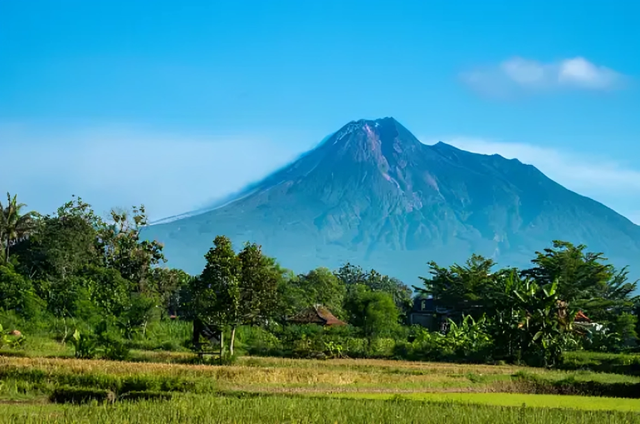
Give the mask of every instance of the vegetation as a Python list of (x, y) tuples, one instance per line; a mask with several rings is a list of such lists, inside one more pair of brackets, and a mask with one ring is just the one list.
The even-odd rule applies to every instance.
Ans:
[(625, 423), (640, 423), (637, 413), (627, 412), (585, 411), (569, 409), (551, 409), (526, 406), (526, 399), (518, 406), (498, 406), (480, 405), (459, 401), (442, 403), (406, 400), (401, 398), (384, 400), (316, 398), (274, 396), (244, 397), (214, 396), (194, 397), (187, 396), (170, 401), (148, 401), (137, 403), (120, 403), (106, 409), (102, 405), (33, 407), (12, 407), (10, 412), (3, 411), (3, 423), (39, 423), (47, 420), (63, 423), (130, 422), (143, 423), (199, 423), (203, 422), (222, 423), (368, 423), (440, 423), (445, 422), (491, 424), (531, 423), (539, 424), (555, 422), (592, 424)]
[[(234, 356), (238, 330), (242, 331), (241, 350), (253, 354), (304, 357), (390, 357), (410, 359), (460, 361), (502, 361), (548, 367), (561, 366), (564, 351), (630, 352), (636, 349), (639, 301), (633, 294), (638, 284), (628, 281), (626, 269), (615, 270), (600, 253), (588, 252), (585, 246), (558, 241), (533, 257), (531, 269), (498, 269), (493, 261), (474, 254), (465, 264), (446, 268), (429, 262), (430, 276), (422, 277), (423, 287), (415, 287), (416, 295), (401, 281), (348, 263), (334, 272), (322, 267), (298, 276), (279, 266), (276, 260), (265, 255), (258, 245), (248, 243), (237, 253), (228, 238), (219, 235), (205, 256), (207, 263), (201, 274), (193, 277), (182, 271), (164, 267), (163, 245), (143, 239), (141, 232), (148, 221), (144, 207), (134, 207), (131, 212), (113, 210), (107, 220), (97, 216), (88, 204), (75, 197), (51, 216), (26, 211), (15, 195), (7, 195), (7, 204), (1, 206), (0, 223), (3, 263), (0, 267), (0, 310), (5, 318), (0, 322), (34, 334), (53, 332), (58, 341), (74, 345), (76, 357), (126, 359), (131, 348), (149, 343), (157, 331), (172, 320), (195, 324), (196, 332), (190, 336), (156, 341), (167, 350), (195, 348), (205, 351), (219, 348), (220, 356)], [(315, 324), (293, 325), (287, 318), (313, 305), (322, 305), (349, 325), (341, 328), (323, 328)], [(429, 298), (437, 307), (427, 312), (432, 323), (426, 327), (410, 326), (413, 302)], [(573, 323), (578, 310), (590, 317), (597, 325)], [(19, 347), (6, 337), (2, 345)]]
[(215, 367), (187, 364), (179, 355), (166, 360), (174, 363), (123, 362), (79, 359), (0, 357), (0, 377), (4, 383), (0, 391), (1, 397), (15, 400), (31, 397), (50, 396), (58, 390), (67, 391), (74, 389), (89, 389), (111, 392), (116, 399), (123, 399), (133, 392), (212, 394), (253, 393), (313, 394), (332, 393), (375, 393), (402, 394), (431, 392), (447, 394), (453, 390), (471, 393), (487, 393), (494, 392), (581, 395), (595, 395), (613, 397), (638, 397), (639, 377), (581, 372), (566, 372), (511, 366), (427, 363), (421, 362), (346, 359), (329, 361), (278, 359), (274, 358), (242, 358), (233, 366)]
[[(31, 406), (0, 405), (0, 417), (7, 422), (27, 422), (45, 417), (62, 422), (111, 422), (129, 414), (140, 422), (185, 422), (201, 420), (207, 408), (218, 408), (220, 422), (336, 422), (412, 422), (429, 408), (429, 419), (481, 422), (544, 422), (557, 419), (572, 422), (638, 420), (635, 415), (573, 411), (550, 411), (517, 406), (522, 404), (568, 409), (570, 396), (601, 396), (600, 409), (628, 411), (607, 398), (637, 398), (639, 392), (638, 318), (640, 300), (634, 295), (638, 283), (629, 281), (626, 269), (616, 270), (602, 255), (560, 240), (533, 256), (531, 269), (499, 269), (493, 261), (474, 254), (466, 263), (444, 267), (429, 262), (429, 273), (413, 291), (399, 280), (348, 263), (336, 271), (320, 268), (298, 275), (282, 267), (256, 244), (247, 243), (237, 252), (228, 237), (218, 236), (205, 256), (206, 266), (198, 276), (164, 266), (163, 245), (141, 236), (148, 219), (143, 206), (127, 211), (112, 211), (108, 218), (99, 218), (83, 200), (75, 197), (50, 216), (28, 211), (10, 194), (0, 210), (0, 399), (15, 401), (39, 399), (50, 404), (35, 412)], [(321, 305), (348, 325), (327, 326), (290, 322), (289, 317)], [(500, 404), (481, 394), (492, 392), (513, 393)], [(309, 398), (325, 391), (334, 393), (331, 398)], [(440, 401), (457, 402), (455, 410)], [(550, 400), (525, 396), (552, 395)], [(447, 397), (451, 389), (464, 393)], [(575, 320), (586, 315), (592, 322)], [(95, 404), (110, 403), (109, 410)]]
[[(403, 423), (439, 418), (455, 422), (474, 422), (490, 418), (497, 422), (541, 422), (558, 419), (568, 422), (591, 422), (597, 418), (606, 422), (637, 422), (639, 406), (636, 399), (613, 398), (616, 388), (626, 387), (628, 393), (638, 393), (639, 378), (615, 375), (551, 371), (513, 366), (478, 365), (345, 359), (332, 361), (298, 360), (274, 358), (243, 358), (234, 366), (213, 367), (200, 365), (153, 363), (139, 363), (73, 359), (13, 358), (0, 358), (0, 398), (10, 401), (0, 405), (1, 422), (148, 422), (152, 419), (158, 422), (328, 422), (388, 422), (390, 416)], [(217, 407), (215, 417), (206, 408)], [(589, 392), (594, 387), (600, 391)], [(416, 419), (427, 412), (423, 419)], [(55, 404), (43, 404), (49, 400)]]

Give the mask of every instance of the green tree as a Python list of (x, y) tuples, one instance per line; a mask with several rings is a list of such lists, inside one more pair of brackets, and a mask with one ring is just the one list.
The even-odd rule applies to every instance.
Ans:
[(492, 273), (492, 268), (496, 265), (494, 261), (475, 254), (463, 265), (455, 264), (448, 268), (439, 267), (434, 261), (429, 263), (431, 277), (418, 277), (424, 282), (424, 288), (415, 287), (416, 291), (423, 295), (429, 295), (433, 297), (439, 306), (455, 311), (460, 316), (469, 315), (476, 319), (480, 318), (486, 311), (488, 305), (487, 296), (491, 294), (497, 277), (500, 273), (496, 274)]
[(534, 267), (523, 271), (523, 275), (533, 279), (542, 287), (547, 287), (557, 281), (557, 292), (561, 299), (570, 302), (591, 298), (606, 291), (608, 282), (613, 279), (615, 272), (611, 265), (603, 263), (606, 259), (602, 253), (585, 252), (587, 246), (583, 245), (575, 246), (569, 242), (554, 240), (552, 248), (547, 248), (542, 252), (536, 252), (536, 257), (532, 261)]
[(310, 304), (306, 294), (299, 281), (299, 276), (289, 270), (281, 272), (282, 278), (279, 279), (277, 291), (277, 304), (275, 307), (273, 317), (278, 324), (285, 325), (288, 318), (300, 311)]
[(162, 252), (163, 248), (162, 244), (156, 241), (142, 240), (140, 236), (141, 230), (147, 225), (148, 220), (144, 206), (132, 207), (132, 212), (111, 210), (110, 224), (102, 224), (99, 233), (99, 248), (103, 254), (103, 266), (117, 270), (122, 277), (136, 284), (136, 290), (140, 293), (147, 293), (147, 283), (150, 278), (153, 267), (166, 261)]
[(548, 248), (541, 252), (536, 252), (536, 258), (531, 261), (535, 266), (521, 273), (525, 276), (531, 278), (542, 287), (550, 287), (552, 283), (557, 282), (557, 290), (559, 298), (572, 304), (575, 308), (583, 310), (589, 317), (600, 322), (613, 322), (620, 313), (633, 311), (634, 300), (632, 296), (637, 287), (637, 282), (629, 282), (626, 268), (618, 271), (610, 264), (606, 263), (607, 259), (600, 253), (587, 252), (585, 244), (576, 246), (568, 242), (554, 240), (552, 248)]
[(17, 202), (17, 195), (12, 196), (7, 192), (7, 204), (3, 205), (0, 201), (0, 245), (2, 248), (5, 265), (9, 262), (10, 256), (10, 249), (12, 245), (29, 236), (36, 229), (37, 223), (36, 221), (38, 216), (35, 212), (24, 212), (25, 204)]
[(348, 316), (349, 323), (361, 329), (364, 335), (369, 338), (376, 337), (382, 337), (392, 335), (399, 327), (399, 311), (390, 294), (379, 291), (373, 291), (368, 287), (362, 284), (356, 284), (349, 289), (345, 302), (345, 310)]
[(411, 289), (398, 279), (381, 274), (375, 270), (364, 271), (361, 267), (347, 263), (334, 273), (346, 286), (347, 290), (357, 284), (361, 284), (373, 291), (378, 291), (390, 294), (401, 314), (405, 314), (411, 309), (411, 298), (412, 294)]
[(194, 318), (217, 329), (221, 335), (221, 355), (224, 351), (223, 329), (228, 326), (231, 330), (229, 346), (229, 353), (233, 355), (236, 330), (241, 325), (252, 325), (265, 323), (275, 312), (278, 302), (278, 287), (284, 271), (273, 259), (262, 254), (261, 247), (255, 244), (246, 243), (239, 255), (234, 252), (231, 241), (226, 236), (217, 236), (212, 247), (206, 255), (206, 265), (200, 277), (193, 280), (190, 296), (191, 308), (194, 312)]
[(89, 296), (93, 302), (107, 314), (115, 316), (119, 316), (125, 309), (129, 303), (131, 293), (134, 292), (135, 285), (122, 277), (117, 269), (107, 268), (96, 266), (91, 266), (86, 269), (83, 277), (84, 279), (83, 286), (87, 288)]
[(14, 249), (14, 253), (19, 259), (19, 268), (20, 272), (31, 277), (35, 282), (36, 291), (47, 303), (47, 309), (57, 317), (65, 319), (73, 314), (73, 308), (82, 289), (86, 287), (85, 271), (90, 267), (98, 266), (100, 254), (97, 248), (98, 237), (96, 219), (88, 204), (74, 198), (74, 200), (67, 203), (58, 209), (57, 214), (42, 217), (36, 231), (27, 239), (17, 244)]
[(295, 281), (290, 282), (290, 285), (298, 289), (300, 304), (298, 305), (298, 311), (303, 308), (318, 304), (322, 305), (329, 309), (333, 314), (339, 317), (343, 317), (343, 304), (346, 291), (346, 287), (342, 281), (338, 278), (327, 268), (318, 268), (308, 272), (307, 274), (300, 274)]
[[(224, 328), (235, 316), (240, 305), (240, 281), (241, 263), (233, 249), (231, 241), (226, 236), (217, 236), (214, 241), (214, 246), (205, 254), (206, 264), (200, 276), (192, 280), (189, 296), (190, 306), (193, 316), (195, 328), (199, 328), (198, 321), (218, 330), (221, 336), (220, 342), (221, 356), (224, 351)], [(195, 337), (200, 337), (196, 333)]]
[(491, 321), (490, 332), (494, 340), (494, 347), (496, 356), (523, 360), (531, 365), (554, 366), (560, 358), (563, 350), (575, 343), (572, 328), (576, 310), (560, 299), (557, 281), (546, 287), (542, 287), (532, 280), (521, 276), (516, 272), (512, 272), (497, 280), (496, 291), (504, 295), (496, 298), (501, 300), (503, 304), (495, 303)]
[(32, 318), (39, 314), (40, 309), (43, 307), (42, 302), (35, 293), (32, 282), (28, 279), (16, 272), (14, 268), (10, 263), (6, 265), (0, 265), (0, 310), (14, 311), (26, 318)]
[(619, 336), (620, 344), (620, 348), (625, 349), (623, 348), (635, 347), (638, 339), (638, 335), (636, 331), (636, 327), (638, 323), (638, 319), (637, 316), (627, 312), (624, 312), (617, 316), (612, 326), (615, 332)]
[(189, 285), (193, 277), (187, 273), (179, 269), (157, 267), (152, 269), (147, 286), (147, 291), (153, 296), (158, 298), (163, 312), (168, 314), (175, 315), (180, 308), (182, 290)]
[(265, 324), (273, 315), (278, 302), (278, 287), (283, 271), (277, 264), (274, 259), (264, 255), (260, 246), (254, 243), (246, 243), (243, 249), (238, 255), (241, 266), (240, 277), (236, 295), (237, 300), (232, 303), (233, 307), (229, 315), (229, 323), (231, 327), (230, 352), (233, 356), (235, 333), (238, 326), (243, 325), (252, 325)]
[(155, 299), (146, 296), (138, 293), (133, 293), (130, 298), (129, 301), (123, 309), (116, 323), (120, 328), (125, 336), (130, 339), (140, 331), (143, 337), (146, 337), (146, 331), (150, 322), (157, 318), (158, 313), (157, 303)]

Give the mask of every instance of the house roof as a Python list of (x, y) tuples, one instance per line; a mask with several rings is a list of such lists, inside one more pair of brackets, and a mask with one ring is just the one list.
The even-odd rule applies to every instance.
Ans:
[(411, 313), (420, 314), (431, 314), (435, 313), (440, 314), (446, 314), (452, 312), (448, 309), (437, 305), (435, 299), (431, 298), (421, 297), (419, 296), (413, 299), (413, 304)]
[(314, 305), (302, 311), (288, 320), (290, 322), (304, 324), (311, 324), (313, 323), (326, 326), (336, 326), (345, 325), (347, 324), (337, 318), (325, 307), (321, 305)]
[(575, 316), (574, 321), (583, 322), (591, 322), (591, 321), (582, 311), (578, 311)]
[(413, 299), (412, 312), (421, 313), (419, 312), (427, 313), (435, 311), (435, 303), (433, 298), (417, 297)]

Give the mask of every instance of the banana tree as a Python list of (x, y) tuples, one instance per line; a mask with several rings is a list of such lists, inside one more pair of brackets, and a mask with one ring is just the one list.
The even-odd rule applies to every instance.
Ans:
[(474, 356), (483, 356), (483, 351), (491, 344), (491, 338), (486, 330), (486, 319), (484, 316), (476, 322), (471, 315), (465, 315), (460, 324), (456, 324), (453, 320), (449, 320), (449, 330), (445, 336), (441, 339), (441, 344), (447, 349), (454, 353), (456, 356), (468, 358)]
[(543, 288), (531, 281), (526, 281), (522, 291), (514, 291), (514, 297), (515, 305), (519, 315), (518, 330), (520, 348), (530, 362), (549, 367), (554, 366), (560, 358), (564, 350), (574, 343), (572, 332), (573, 317), (576, 313), (570, 309), (568, 304), (560, 299), (558, 295), (558, 282), (554, 281), (549, 288)]
[(570, 305), (563, 301), (559, 297), (557, 280), (546, 287), (542, 287), (532, 280), (513, 273), (500, 282), (501, 286), (495, 301), (496, 308), (490, 324), (490, 332), (494, 340), (497, 355), (512, 360), (522, 359), (534, 365), (554, 366), (561, 356), (562, 351), (570, 347), (575, 341), (572, 332), (573, 318), (575, 314)]

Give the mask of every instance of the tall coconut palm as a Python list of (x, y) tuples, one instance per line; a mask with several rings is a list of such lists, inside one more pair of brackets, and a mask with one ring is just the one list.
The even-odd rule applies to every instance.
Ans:
[(23, 209), (27, 206), (25, 204), (17, 202), (17, 195), (12, 196), (7, 192), (7, 204), (3, 205), (0, 201), (0, 244), (3, 248), (4, 258), (4, 262), (8, 263), (10, 255), (10, 247), (15, 243), (29, 236), (35, 230), (37, 213), (32, 211), (23, 213)]

